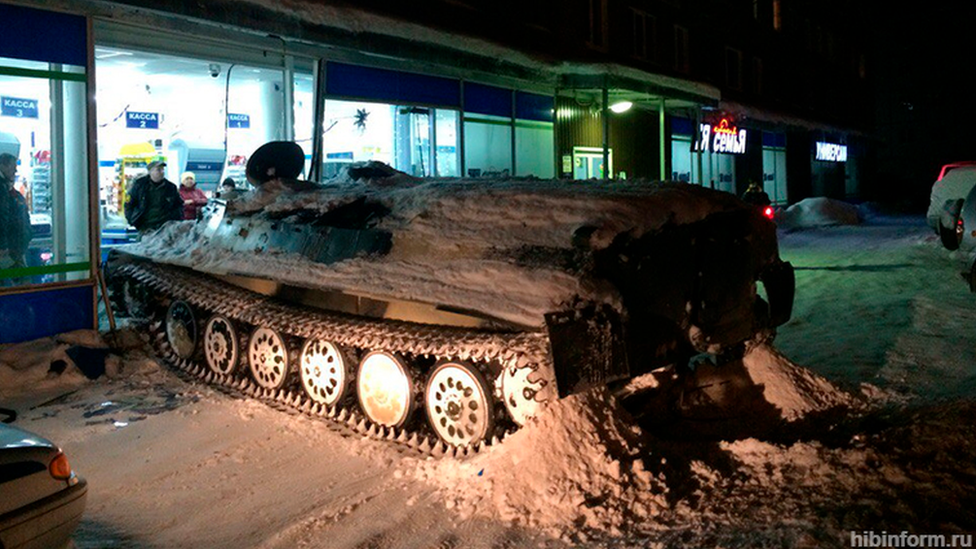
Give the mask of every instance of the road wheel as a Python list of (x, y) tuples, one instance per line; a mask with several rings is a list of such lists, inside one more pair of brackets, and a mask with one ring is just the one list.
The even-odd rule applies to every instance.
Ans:
[(289, 364), (290, 354), (284, 338), (278, 331), (260, 326), (252, 334), (249, 340), (247, 351), (248, 364), (252, 375), (259, 386), (268, 389), (280, 389), (287, 383), (290, 368)]
[(313, 401), (327, 405), (334, 405), (345, 397), (352, 378), (352, 369), (349, 362), (339, 347), (330, 342), (317, 339), (310, 339), (304, 345), (300, 356), (299, 367), (302, 384), (305, 391)]
[(205, 361), (210, 369), (217, 374), (230, 375), (236, 371), (240, 354), (240, 348), (239, 337), (232, 321), (221, 315), (215, 315), (210, 318), (205, 327), (203, 340)]
[(165, 318), (165, 328), (168, 342), (177, 356), (183, 359), (190, 359), (195, 352), (198, 337), (196, 321), (192, 307), (187, 302), (180, 300), (175, 300), (168, 306)]
[(414, 384), (407, 365), (404, 360), (395, 354), (381, 351), (375, 351), (366, 355), (359, 365), (356, 382), (357, 396), (361, 408), (369, 420), (380, 425), (392, 427), (400, 427), (408, 421), (415, 405)]
[(491, 391), (490, 387), (476, 367), (468, 363), (451, 361), (439, 364), (431, 373), (427, 382), (425, 398), (427, 416), (433, 429), (440, 439), (452, 446), (469, 446), (485, 439), (492, 431), (494, 424), (494, 412), (490, 400)]

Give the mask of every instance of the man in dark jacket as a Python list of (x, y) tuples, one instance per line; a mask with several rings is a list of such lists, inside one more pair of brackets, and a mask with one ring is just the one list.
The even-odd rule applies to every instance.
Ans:
[[(0, 154), (0, 272), (4, 269), (26, 267), (26, 262), (25, 258), (32, 235), (29, 212), (24, 196), (14, 188), (17, 169), (17, 157), (8, 153)], [(12, 281), (0, 276), (0, 286), (9, 285)]]
[(158, 160), (148, 163), (148, 173), (134, 180), (128, 192), (128, 198), (125, 205), (125, 213), (127, 221), (142, 233), (156, 229), (169, 220), (183, 220), (183, 201), (175, 184), (166, 179), (164, 175), (165, 161)]
[(753, 181), (749, 185), (747, 189), (742, 195), (741, 199), (746, 202), (753, 205), (762, 207), (771, 205), (770, 196), (762, 189), (758, 183)]

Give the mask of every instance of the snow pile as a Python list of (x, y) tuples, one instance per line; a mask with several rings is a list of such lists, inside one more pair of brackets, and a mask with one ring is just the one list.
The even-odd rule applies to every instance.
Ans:
[(789, 207), (777, 217), (777, 224), (784, 229), (792, 229), (822, 227), (841, 225), (856, 225), (860, 223), (860, 219), (857, 208), (850, 204), (837, 200), (824, 197), (814, 197), (805, 199)]
[[(108, 379), (116, 379), (139, 366), (110, 351), (105, 339), (99, 332), (92, 330), (79, 330), (54, 336), (21, 343), (0, 346), (0, 406), (17, 409), (24, 401), (62, 394), (67, 390), (77, 390), (90, 383), (94, 379), (104, 376)], [(124, 331), (114, 335), (113, 344), (120, 348), (130, 349), (141, 346), (137, 333)], [(158, 365), (143, 354), (140, 360), (151, 363), (153, 369), (159, 369)]]
[(667, 507), (666, 496), (668, 489), (662, 478), (646, 470), (641, 457), (646, 455), (640, 429), (633, 425), (628, 415), (604, 389), (598, 389), (550, 403), (540, 415), (505, 440), (502, 445), (461, 463), (446, 460), (419, 462), (414, 474), (437, 485), (443, 497), (463, 516), (482, 514), (519, 524), (538, 528), (555, 536), (566, 538), (594, 531), (616, 534), (626, 530), (631, 522), (647, 523)]
[(67, 344), (58, 342), (55, 338), (44, 338), (37, 340), (3, 347), (0, 351), (0, 402), (6, 407), (15, 407), (16, 397), (28, 391), (36, 391), (44, 395), (68, 386), (81, 387), (87, 380), (80, 370), (74, 367), (66, 368), (62, 375), (50, 372), (51, 366), (59, 360), (70, 365), (71, 359), (66, 355)]
[(780, 411), (784, 420), (795, 421), (812, 412), (821, 411), (838, 407), (850, 407), (855, 405), (856, 401), (851, 395), (839, 389), (826, 379), (792, 363), (773, 347), (764, 344), (754, 347), (743, 359), (748, 375), (755, 384), (763, 387), (763, 398)]
[[(747, 485), (743, 498), (752, 498), (755, 486), (774, 492), (782, 492), (780, 483), (791, 483), (785, 491), (806, 487), (831, 473), (836, 456), (823, 457), (817, 443), (798, 443), (781, 447), (753, 439), (719, 443), (717, 450), (726, 455), (715, 454), (704, 461), (692, 458), (696, 452), (674, 452), (674, 445), (645, 434), (605, 389), (596, 389), (550, 403), (540, 415), (505, 440), (503, 444), (466, 461), (421, 461), (408, 473), (434, 484), (448, 505), (464, 516), (483, 515), (540, 529), (563, 539), (576, 540), (590, 536), (631, 534), (650, 535), (657, 527), (691, 520), (690, 505), (705, 511), (719, 511), (726, 496), (723, 487)], [(762, 389), (762, 397), (779, 411), (786, 422), (797, 422), (810, 414), (852, 405), (855, 399), (818, 376), (788, 361), (772, 348), (761, 344), (745, 356), (746, 374)], [(740, 465), (736, 474), (714, 468), (730, 457)], [(744, 401), (740, 410), (731, 410), (732, 415), (748, 422), (753, 409)], [(853, 482), (850, 478), (833, 480), (841, 486)]]

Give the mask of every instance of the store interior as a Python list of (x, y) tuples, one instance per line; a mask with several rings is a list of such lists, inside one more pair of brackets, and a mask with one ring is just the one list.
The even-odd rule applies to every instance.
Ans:
[[(312, 75), (295, 71), (291, 76), (292, 89), (285, 93), (285, 72), (279, 68), (258, 67), (212, 59), (181, 57), (114, 47), (96, 46), (95, 51), (99, 184), (102, 230), (125, 230), (124, 209), (126, 185), (144, 173), (147, 162), (157, 159), (166, 160), (166, 178), (178, 184), (184, 172), (193, 172), (199, 188), (209, 196), (217, 195), (220, 182), (229, 177), (242, 187), (247, 185), (244, 171), (248, 156), (264, 142), (292, 138), (305, 148), (307, 158), (311, 159), (312, 97)], [(294, 101), (293, 113), (286, 112), (287, 101)]]
[[(305, 150), (307, 178), (313, 155), (314, 80), (310, 63), (301, 68), (247, 64), (230, 60), (161, 53), (125, 46), (95, 44), (94, 52), (99, 225), (103, 257), (112, 247), (136, 238), (124, 217), (127, 186), (154, 160), (166, 160), (166, 178), (178, 185), (184, 172), (193, 171), (198, 187), (210, 197), (219, 197), (220, 182), (229, 177), (246, 190), (245, 167), (250, 154), (266, 141), (293, 140)], [(502, 117), (461, 113), (460, 109), (327, 97), (322, 126), (322, 181), (330, 179), (350, 162), (377, 160), (416, 177), (483, 177), (515, 175), (553, 176), (553, 124)], [(36, 263), (66, 262), (87, 256), (87, 165), (84, 68), (2, 59), (3, 66), (75, 72), (81, 78), (63, 82), (53, 78), (0, 76), (0, 93), (9, 105), (0, 118), (0, 148), (19, 157), (18, 187), (28, 200), (40, 249)]]

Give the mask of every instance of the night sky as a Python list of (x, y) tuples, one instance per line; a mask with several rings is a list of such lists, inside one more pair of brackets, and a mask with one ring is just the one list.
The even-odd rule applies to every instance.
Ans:
[(878, 200), (904, 200), (916, 209), (927, 206), (928, 194), (941, 166), (946, 163), (963, 160), (976, 160), (976, 147), (972, 129), (976, 119), (973, 88), (974, 79), (972, 25), (976, 11), (972, 3), (954, 2), (938, 2), (924, 12), (916, 11), (922, 7), (916, 4), (909, 8), (877, 13), (877, 18), (868, 17), (872, 35), (870, 56), (876, 90), (875, 120), (877, 179), (870, 186)]

